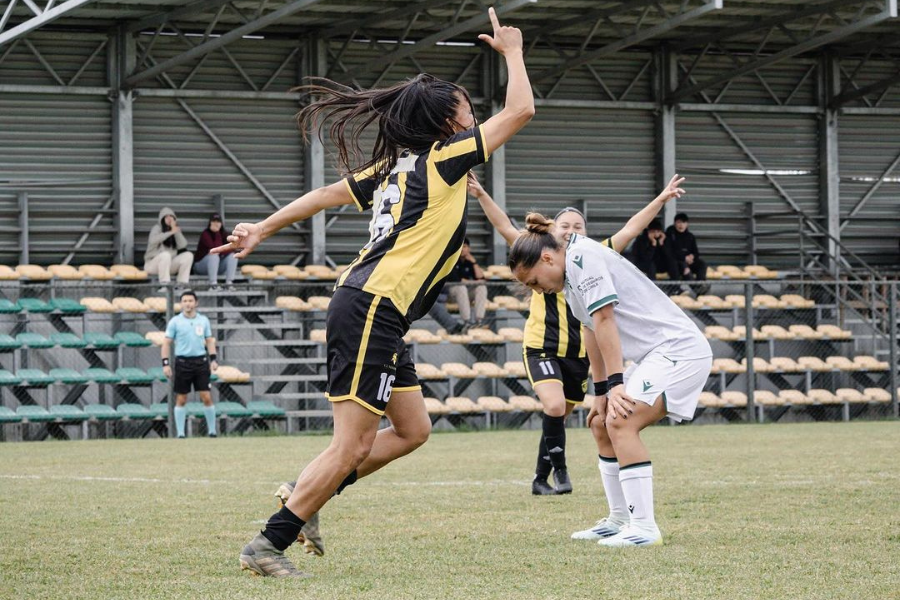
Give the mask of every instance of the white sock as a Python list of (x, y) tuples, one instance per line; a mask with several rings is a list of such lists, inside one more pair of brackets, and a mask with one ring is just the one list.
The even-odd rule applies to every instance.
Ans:
[(598, 465), (610, 511), (609, 517), (627, 523), (629, 520), (629, 515), (625, 498), (620, 480), (620, 474), (619, 465), (615, 458), (608, 459), (601, 456), (598, 461)]
[(634, 465), (620, 469), (619, 478), (630, 515), (630, 522), (632, 526), (640, 529), (653, 531), (657, 529), (654, 515), (653, 500), (652, 466), (648, 460), (647, 462)]
[(214, 435), (217, 434), (216, 419), (216, 410), (214, 404), (209, 406), (204, 406), (204, 413), (207, 425), (208, 430), (208, 434)]
[(174, 409), (174, 415), (176, 423), (177, 436), (182, 438), (185, 434), (185, 427), (187, 412), (186, 407), (182, 406), (176, 406)]

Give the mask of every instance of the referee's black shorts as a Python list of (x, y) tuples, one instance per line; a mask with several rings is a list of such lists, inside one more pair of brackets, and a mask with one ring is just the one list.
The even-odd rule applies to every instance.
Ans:
[(208, 356), (200, 356), (196, 357), (177, 357), (174, 366), (174, 390), (176, 394), (182, 395), (190, 393), (192, 386), (195, 391), (201, 392), (210, 390), (210, 365), (208, 360)]

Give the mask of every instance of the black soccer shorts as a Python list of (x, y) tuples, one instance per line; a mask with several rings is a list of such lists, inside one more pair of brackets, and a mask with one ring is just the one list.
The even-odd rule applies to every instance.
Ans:
[(210, 366), (207, 355), (198, 357), (176, 357), (174, 368), (174, 390), (176, 394), (182, 395), (190, 393), (192, 388), (198, 392), (210, 390)]
[(343, 286), (336, 289), (329, 306), (326, 324), (328, 386), (327, 397), (332, 402), (352, 400), (378, 415), (383, 415), (393, 391), (413, 391), (421, 389), (407, 346), (402, 339), (408, 328), (405, 318), (393, 305), (389, 299), (353, 288)]
[(549, 382), (555, 382), (562, 385), (566, 402), (572, 404), (578, 404), (584, 401), (587, 388), (587, 378), (589, 367), (589, 360), (585, 358), (572, 358), (558, 357), (539, 349), (525, 348), (523, 358), (529, 380), (533, 388)]

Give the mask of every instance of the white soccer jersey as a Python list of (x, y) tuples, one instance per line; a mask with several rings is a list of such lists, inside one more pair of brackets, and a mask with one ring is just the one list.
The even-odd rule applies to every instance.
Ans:
[(591, 315), (604, 306), (615, 302), (614, 312), (624, 359), (639, 361), (657, 347), (665, 346), (665, 356), (674, 360), (697, 359), (713, 356), (707, 340), (694, 323), (652, 282), (623, 256), (591, 239), (573, 233), (566, 250), (565, 297), (575, 316), (590, 329), (594, 327)]

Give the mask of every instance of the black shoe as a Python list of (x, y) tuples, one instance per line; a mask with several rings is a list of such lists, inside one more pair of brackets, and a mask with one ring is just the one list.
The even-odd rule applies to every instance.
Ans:
[(207, 437), (212, 438), (217, 438), (217, 434), (215, 433), (211, 433), (207, 435), (209, 436)]
[(573, 489), (568, 473), (566, 469), (561, 469), (559, 470), (555, 470), (553, 475), (556, 483), (556, 494), (571, 494)]
[(536, 478), (533, 480), (532, 487), (532, 495), (557, 495), (557, 490), (552, 487), (548, 482), (546, 478)]

